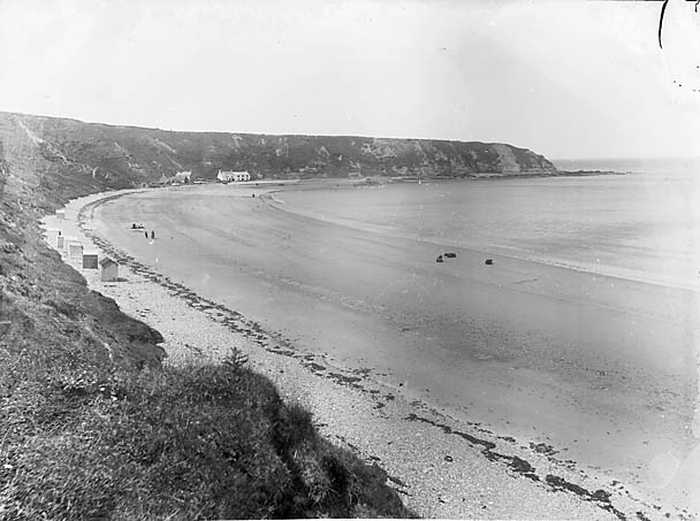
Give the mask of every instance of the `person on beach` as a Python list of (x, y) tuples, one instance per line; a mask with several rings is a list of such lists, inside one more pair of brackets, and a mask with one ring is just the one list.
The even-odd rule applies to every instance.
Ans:
[(144, 231), (145, 236), (148, 240), (148, 232), (146, 231)]
[(151, 234), (151, 239), (155, 239), (155, 233), (152, 229)]

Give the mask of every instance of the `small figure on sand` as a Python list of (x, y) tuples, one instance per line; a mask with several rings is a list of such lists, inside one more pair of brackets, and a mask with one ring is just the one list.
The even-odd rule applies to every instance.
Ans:
[(485, 260), (485, 264), (488, 265), (493, 265), (493, 259), (488, 258), (488, 259)]
[(443, 255), (439, 255), (436, 260), (437, 263), (442, 263), (444, 262), (443, 257)]
[(144, 231), (145, 236), (148, 240), (148, 232), (146, 231)]
[(152, 229), (151, 234), (151, 239), (155, 239), (155, 233)]

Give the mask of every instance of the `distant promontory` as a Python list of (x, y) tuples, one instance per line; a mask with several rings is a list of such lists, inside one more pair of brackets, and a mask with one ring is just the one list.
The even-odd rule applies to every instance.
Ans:
[(440, 140), (331, 136), (273, 135), (209, 132), (186, 132), (81, 122), (77, 120), (0, 112), (0, 135), (23, 133), (39, 147), (43, 158), (61, 168), (62, 175), (89, 184), (96, 184), (106, 188), (119, 188), (150, 184), (181, 171), (192, 172), (192, 179), (214, 179), (219, 170), (249, 171), (253, 179), (391, 176), (456, 178), (486, 175), (558, 175), (557, 169), (547, 158), (532, 151), (507, 144)]

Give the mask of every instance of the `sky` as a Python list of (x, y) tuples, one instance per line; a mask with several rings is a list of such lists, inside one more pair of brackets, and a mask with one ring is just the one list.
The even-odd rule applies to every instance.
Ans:
[(661, 3), (596, 1), (304, 0), (201, 1), (171, 0), (0, 0), (0, 110), (77, 118), (81, 120), (172, 129), (234, 132), (360, 135), (507, 142), (555, 158), (700, 156), (700, 91), (700, 27), (700, 13), (694, 13), (690, 2), (670, 0), (665, 21), (662, 50), (655, 39)]

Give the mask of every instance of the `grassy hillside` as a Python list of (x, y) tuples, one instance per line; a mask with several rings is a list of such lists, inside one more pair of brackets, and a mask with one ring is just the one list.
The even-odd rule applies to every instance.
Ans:
[[(96, 138), (80, 130), (81, 124), (60, 120), (0, 115), (0, 519), (117, 519), (121, 520), (331, 516), (380, 516), (403, 517), (409, 515), (394, 491), (385, 485), (386, 473), (321, 440), (306, 411), (283, 403), (271, 382), (247, 369), (234, 350), (226, 364), (186, 368), (161, 367), (160, 333), (120, 312), (115, 302), (87, 289), (82, 276), (61, 261), (41, 240), (36, 220), (48, 210), (62, 205), (67, 199), (111, 187), (122, 187), (159, 172), (154, 165), (140, 171), (133, 164), (120, 171), (123, 157), (106, 153), (110, 137)], [(122, 138), (137, 151), (140, 138)], [(104, 173), (93, 175), (95, 165)], [(48, 129), (37, 128), (42, 120)], [(101, 126), (88, 126), (97, 133)]]
[(268, 178), (303, 177), (344, 177), (350, 175), (427, 175), (449, 177), (462, 177), (480, 173), (529, 174), (556, 174), (556, 168), (547, 159), (528, 150), (505, 144), (432, 140), (375, 138), (344, 136), (286, 136), (196, 132), (175, 132), (161, 130), (87, 123), (68, 119), (0, 113), (0, 127), (19, 127), (39, 148), (44, 157), (51, 161), (62, 163), (64, 170), (71, 172), (70, 179), (92, 184), (99, 183), (123, 186), (155, 181), (162, 175), (171, 175), (180, 170), (192, 170), (194, 178), (214, 178), (219, 169), (248, 170), (253, 175)]

